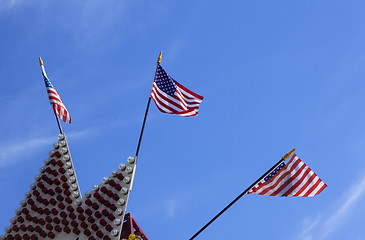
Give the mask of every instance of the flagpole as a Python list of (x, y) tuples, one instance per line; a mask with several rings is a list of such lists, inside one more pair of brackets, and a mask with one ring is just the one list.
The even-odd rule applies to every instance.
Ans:
[[(146, 109), (142, 126), (139, 139), (135, 156), (136, 156), (136, 160), (137, 159), (140, 147), (143, 134), (146, 121), (148, 113), (151, 100), (151, 96), (150, 94), (148, 101)], [(159, 55), (157, 62), (156, 66), (157, 64), (158, 66), (161, 62), (162, 58), (162, 52), (160, 52)], [(157, 66), (156, 69), (157, 71)], [(153, 81), (154, 83), (154, 78)]]
[(273, 170), (284, 161), (292, 155), (292, 153), (296, 150), (294, 147), (294, 149), (284, 155), (273, 167), (264, 174), (249, 187), (238, 196), (222, 210), (205, 225), (188, 240), (192, 240), (197, 236), (212, 223), (229, 208), (236, 202), (244, 195), (254, 186), (263, 178), (269, 173)]
[[(63, 134), (63, 132), (62, 128), (60, 124), (59, 118), (56, 113), (52, 105), (52, 109), (56, 118), (58, 126), (60, 133), (61, 134)], [(39, 57), (39, 61), (41, 68), (42, 66), (44, 67), (43, 61), (42, 61), (41, 57)]]
[(63, 132), (62, 128), (60, 124), (59, 118), (55, 112), (54, 110), (54, 114), (56, 118), (58, 126), (60, 133), (61, 134), (63, 134)]

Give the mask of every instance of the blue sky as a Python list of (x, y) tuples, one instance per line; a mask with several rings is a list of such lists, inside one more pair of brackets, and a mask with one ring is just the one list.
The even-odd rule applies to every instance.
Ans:
[(62, 124), (67, 137), (82, 192), (88, 191), (135, 152), (146, 105), (150, 91), (158, 52), (163, 51), (162, 66), (175, 80), (204, 97), (198, 116), (187, 118), (160, 113), (152, 102), (139, 157), (133, 190), (127, 207), (150, 239), (187, 239), (290, 150), (296, 146), (298, 155), (329, 186), (319, 195), (312, 198), (280, 198), (251, 195), (245, 196), (195, 239), (251, 239), (310, 240), (365, 239), (363, 224), (365, 192), (365, 115), (364, 111), (365, 69), (365, 1), (208, 1), (204, 0), (184, 1), (132, 1), (122, 0), (56, 1), (2, 0), (0, 4), (0, 82), (0, 99), (1, 103), (0, 140), (0, 235), (4, 232), (29, 187), (57, 137), (58, 130), (47, 96), (38, 61), (39, 55), (43, 59), (48, 76), (71, 114), (72, 125)]

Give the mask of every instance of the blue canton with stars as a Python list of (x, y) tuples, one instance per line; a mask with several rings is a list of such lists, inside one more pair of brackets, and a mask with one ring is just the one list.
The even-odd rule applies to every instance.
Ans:
[(45, 84), (47, 88), (55, 88), (53, 86), (46, 76), (45, 77), (43, 73), (42, 73), (44, 78)]
[(280, 171), (285, 165), (285, 164), (283, 161), (280, 165), (267, 175), (264, 179), (266, 181), (267, 181)]
[(175, 93), (177, 88), (176, 83), (176, 81), (170, 77), (160, 65), (157, 66), (154, 82), (157, 84), (158, 88), (167, 94), (171, 96), (174, 96)]

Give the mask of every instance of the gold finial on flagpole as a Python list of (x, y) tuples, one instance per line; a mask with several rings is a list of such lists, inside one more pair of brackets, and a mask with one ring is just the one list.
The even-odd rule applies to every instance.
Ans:
[(161, 64), (162, 56), (162, 52), (160, 52), (157, 62), (159, 64)]
[(40, 66), (44, 65), (42, 60), (40, 56), (39, 59)]
[(294, 148), (294, 149), (287, 153), (281, 158), (284, 160), (285, 160), (291, 156), (296, 150), (296, 148)]

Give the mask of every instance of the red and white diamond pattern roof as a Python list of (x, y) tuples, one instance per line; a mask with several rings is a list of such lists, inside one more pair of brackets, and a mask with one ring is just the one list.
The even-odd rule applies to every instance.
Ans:
[(0, 236), (0, 240), (36, 240), (40, 239), (71, 240), (93, 240), (97, 239), (108, 240), (119, 240), (122, 229), (123, 221), (129, 194), (134, 175), (135, 167), (135, 157), (128, 158), (128, 163), (120, 165), (118, 170), (112, 172), (110, 177), (104, 178), (101, 184), (94, 186), (91, 192), (85, 193), (85, 197), (81, 198), (79, 188), (67, 142), (64, 134), (60, 134), (57, 142), (53, 145), (54, 149), (49, 152), (49, 158), (44, 161), (44, 166), (40, 168), (40, 174), (35, 176), (35, 182), (31, 184), (30, 191), (25, 194), (25, 198), (21, 203), (21, 207), (15, 211), (15, 217), (10, 220), (11, 225), (5, 228), (5, 235)]

